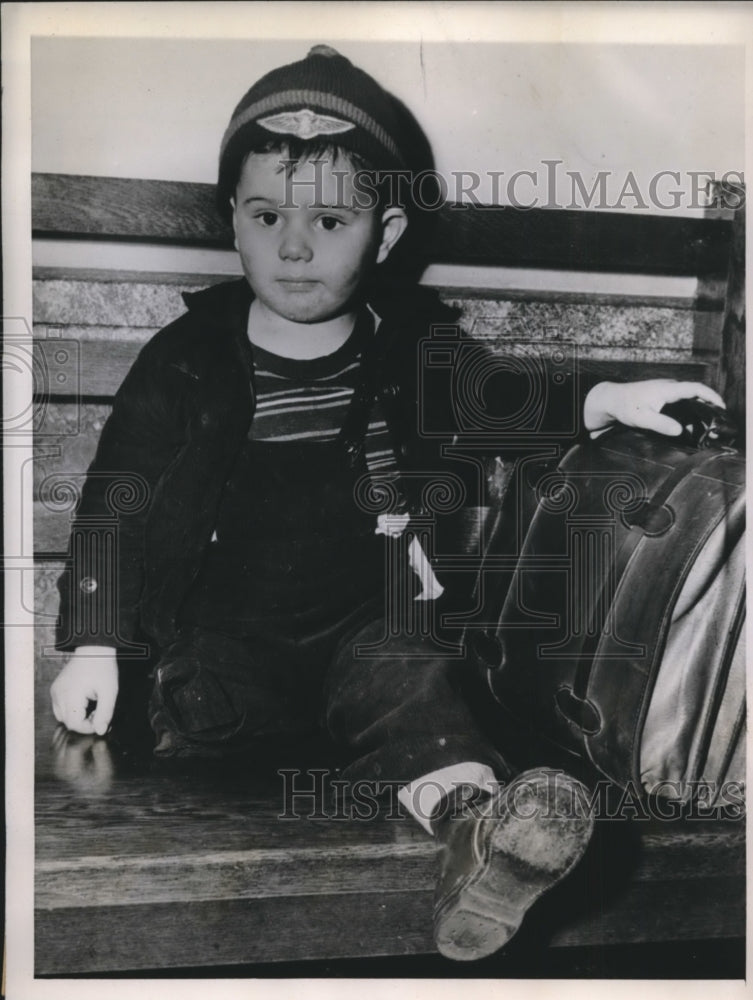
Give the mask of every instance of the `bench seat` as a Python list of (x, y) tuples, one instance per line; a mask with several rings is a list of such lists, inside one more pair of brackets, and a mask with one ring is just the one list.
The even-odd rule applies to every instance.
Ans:
[[(315, 787), (312, 775), (283, 778), (260, 767), (218, 765), (213, 761), (159, 761), (121, 745), (57, 733), (58, 748), (49, 714), (42, 711), (37, 762), (36, 830), (36, 975), (108, 973), (137, 970), (431, 954), (433, 880), (437, 861), (434, 843), (408, 815), (398, 818), (388, 802), (368, 823), (342, 813), (330, 802), (290, 793)], [(569, 880), (540, 902), (515, 946), (529, 953), (532, 969), (543, 949), (743, 937), (745, 917), (745, 825), (743, 820), (688, 819), (671, 822), (603, 818), (585, 861)]]

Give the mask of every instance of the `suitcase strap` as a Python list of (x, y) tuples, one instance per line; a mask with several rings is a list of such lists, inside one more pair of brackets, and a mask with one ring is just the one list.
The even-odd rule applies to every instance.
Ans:
[(589, 620), (589, 627), (578, 664), (574, 672), (572, 688), (562, 687), (557, 696), (558, 709), (585, 734), (598, 734), (602, 724), (599, 711), (587, 697), (588, 685), (596, 653), (601, 637), (601, 630), (595, 627), (599, 622), (603, 622), (609, 605), (637, 547), (644, 537), (659, 537), (669, 531), (674, 522), (674, 513), (665, 503), (682, 480), (694, 471), (699, 472), (719, 456), (717, 452), (706, 456), (699, 466), (697, 453), (690, 454), (673, 468), (650, 499), (644, 500), (635, 510), (622, 512), (623, 521), (629, 528), (614, 558), (613, 573), (603, 581)]

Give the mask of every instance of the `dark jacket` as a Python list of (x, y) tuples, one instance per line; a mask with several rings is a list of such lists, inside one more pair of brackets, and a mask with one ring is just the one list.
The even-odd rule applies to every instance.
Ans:
[[(164, 645), (175, 637), (178, 612), (210, 540), (223, 488), (250, 427), (255, 407), (252, 349), (247, 336), (248, 311), (253, 296), (244, 278), (184, 296), (189, 311), (157, 334), (142, 350), (118, 392), (86, 480), (73, 529), (69, 560), (60, 581), (61, 611), (58, 646), (65, 650), (88, 644), (117, 646), (122, 655), (143, 653), (139, 636)], [(361, 385), (356, 389), (341, 435), (342, 446), (354, 457), (361, 447), (373, 400), (380, 399), (412, 511), (421, 509), (428, 475), (443, 468), (443, 447), (461, 438), (490, 453), (510, 447), (518, 454), (523, 447), (552, 438), (559, 449), (578, 435), (583, 393), (573, 367), (552, 373), (529, 361), (497, 358), (458, 331), (455, 312), (440, 303), (435, 293), (420, 287), (370, 303), (381, 319), (378, 333), (363, 359)]]

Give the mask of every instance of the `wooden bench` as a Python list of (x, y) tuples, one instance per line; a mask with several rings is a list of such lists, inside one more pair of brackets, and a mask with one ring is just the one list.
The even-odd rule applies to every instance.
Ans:
[[(180, 292), (222, 279), (217, 274), (156, 272), (51, 263), (49, 252), (34, 272), (34, 344), (38, 365), (34, 495), (37, 621), (36, 974), (45, 975), (253, 965), (257, 963), (432, 954), (431, 905), (436, 849), (414, 822), (383, 812), (369, 823), (310, 813), (305, 797), (291, 818), (283, 781), (268, 764), (239, 768), (167, 765), (152, 759), (142, 736), (104, 741), (56, 734), (46, 692), (62, 661), (53, 649), (57, 578), (65, 554), (73, 503), (115, 392), (142, 343), (182, 311)], [(443, 298), (461, 305), (472, 333), (504, 351), (542, 340), (567, 348), (606, 377), (664, 375), (704, 379), (722, 387), (741, 409), (743, 378), (739, 295), (729, 306), (729, 260), (741, 223), (728, 218), (679, 219), (547, 210), (524, 212), (447, 208), (439, 216), (438, 264), (526, 268), (541, 274), (573, 272), (694, 278), (691, 294), (615, 291), (443, 287)], [(596, 842), (577, 874), (541, 905), (514, 945), (533, 971), (544, 948), (743, 938), (745, 921), (744, 822), (713, 817), (669, 822), (637, 818), (600, 824)], [(64, 255), (66, 246), (134, 245), (230, 249), (231, 237), (213, 211), (211, 186), (37, 174), (33, 182), (33, 228), (38, 245)]]

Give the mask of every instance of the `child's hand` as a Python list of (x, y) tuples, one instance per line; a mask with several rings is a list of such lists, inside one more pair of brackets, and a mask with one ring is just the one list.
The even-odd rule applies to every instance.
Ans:
[(110, 725), (118, 693), (118, 669), (115, 649), (108, 647), (84, 646), (75, 650), (51, 686), (50, 692), (54, 717), (70, 730), (78, 733), (104, 735)]
[(682, 399), (699, 398), (723, 408), (725, 403), (716, 392), (703, 383), (658, 379), (623, 384), (607, 382), (599, 383), (589, 392), (584, 405), (584, 425), (594, 436), (616, 422), (631, 427), (653, 431), (670, 436), (679, 436), (683, 429), (679, 422), (660, 412), (665, 405)]

